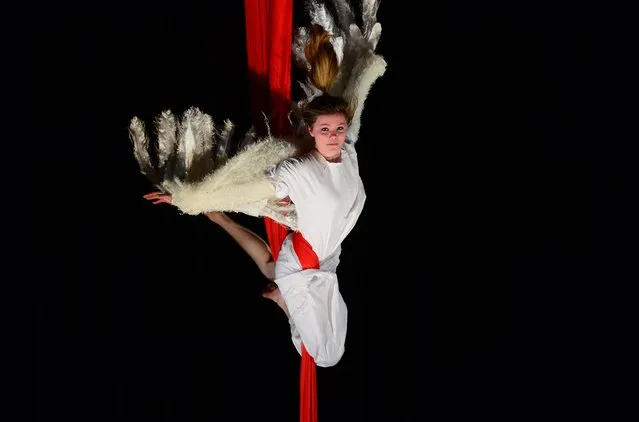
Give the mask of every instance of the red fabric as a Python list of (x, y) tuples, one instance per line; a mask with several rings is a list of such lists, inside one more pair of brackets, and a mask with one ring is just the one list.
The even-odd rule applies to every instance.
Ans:
[[(249, 76), (252, 120), (257, 129), (263, 133), (264, 112), (268, 118), (271, 132), (275, 134), (286, 134), (288, 125), (287, 113), (290, 109), (292, 26), (293, 0), (245, 0), (245, 21)], [(278, 258), (280, 247), (289, 231), (283, 226), (267, 217), (265, 223), (267, 236), (274, 260)]]
[(311, 246), (303, 236), (299, 232), (295, 232), (292, 237), (292, 241), (295, 252), (299, 260), (303, 269), (318, 269), (320, 268), (318, 256), (316, 254), (313, 250)]
[[(317, 382), (316, 373), (316, 366), (313, 359), (302, 343), (302, 355), (300, 385), (300, 421), (307, 422), (317, 422), (317, 393), (316, 386)], [(319, 261), (318, 257), (310, 245), (299, 232), (295, 232), (292, 237), (293, 247), (303, 269), (319, 269)]]
[[(252, 118), (258, 132), (263, 132), (264, 112), (268, 118), (270, 131), (275, 135), (281, 135), (289, 132), (288, 115), (290, 108), (292, 28), (293, 0), (245, 0), (246, 39), (252, 104)], [(300, 422), (317, 422), (317, 395), (315, 363), (302, 344), (302, 358), (300, 376)], [(274, 260), (278, 257), (281, 246), (288, 232), (286, 228), (270, 218), (264, 218), (267, 236)], [(317, 257), (302, 236), (297, 233), (293, 236), (294, 248), (304, 268), (320, 268)]]
[(288, 114), (290, 107), (292, 44), (292, 32), (293, 0), (245, 0), (245, 18), (248, 65), (250, 73), (251, 105), (253, 123), (259, 128), (263, 129), (264, 113), (268, 119), (271, 132), (275, 134), (285, 134), (289, 132)]
[[(289, 231), (286, 227), (267, 217), (265, 219), (265, 222), (266, 231), (274, 262), (277, 261), (282, 244), (287, 235), (288, 235)], [(286, 200), (286, 203), (290, 203), (290, 200)], [(284, 201), (281, 202), (285, 203)]]

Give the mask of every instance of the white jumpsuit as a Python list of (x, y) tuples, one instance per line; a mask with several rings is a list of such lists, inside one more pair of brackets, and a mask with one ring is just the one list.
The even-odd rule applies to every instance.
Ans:
[(275, 281), (289, 310), (292, 341), (300, 355), (302, 342), (317, 366), (326, 367), (335, 365), (343, 355), (347, 326), (347, 307), (340, 293), (336, 271), (338, 265), (342, 242), (355, 225), (362, 211), (366, 197), (364, 187), (359, 172), (356, 152), (353, 144), (347, 143), (342, 150), (342, 161), (338, 163), (327, 162), (316, 150), (301, 158), (288, 159), (277, 166), (272, 173), (277, 197), (284, 198), (288, 196), (295, 205), (299, 230), (319, 258), (320, 268), (303, 270), (294, 250), (290, 233), (284, 241), (275, 266)]

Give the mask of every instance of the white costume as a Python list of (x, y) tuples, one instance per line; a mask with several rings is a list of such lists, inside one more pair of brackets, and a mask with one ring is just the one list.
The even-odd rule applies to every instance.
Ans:
[(320, 269), (309, 269), (303, 270), (295, 253), (290, 234), (285, 240), (277, 259), (275, 281), (289, 310), (292, 340), (299, 353), (303, 344), (318, 366), (331, 366), (336, 364), (343, 354), (347, 325), (347, 307), (340, 293), (336, 273), (343, 240), (350, 232), (361, 214), (366, 197), (364, 187), (358, 172), (357, 154), (353, 145), (347, 142), (342, 150), (341, 162), (335, 163), (327, 161), (315, 151), (302, 158), (289, 159), (280, 164), (273, 173), (276, 196), (280, 198), (290, 197), (297, 211), (297, 225), (302, 235), (317, 255), (320, 263)]
[[(343, 354), (346, 331), (346, 307), (340, 294), (335, 273), (339, 260), (341, 242), (352, 229), (360, 214), (365, 200), (365, 193), (358, 171), (357, 155), (355, 150), (364, 103), (372, 85), (386, 71), (386, 62), (375, 50), (381, 34), (381, 26), (376, 17), (379, 0), (362, 0), (361, 5), (361, 28), (347, 0), (332, 0), (337, 16), (332, 15), (322, 2), (310, 0), (305, 3), (311, 22), (322, 26), (328, 33), (339, 62), (339, 74), (327, 93), (345, 98), (355, 108), (343, 150), (341, 163), (329, 163), (317, 153), (301, 158), (291, 158), (296, 150), (289, 141), (268, 136), (259, 140), (251, 129), (237, 145), (233, 140), (234, 126), (230, 121), (215, 125), (212, 118), (195, 107), (186, 110), (180, 120), (169, 110), (162, 112), (155, 120), (157, 139), (156, 149), (152, 147), (143, 121), (134, 116), (130, 122), (129, 133), (133, 146), (133, 152), (143, 174), (160, 190), (172, 195), (172, 204), (185, 214), (196, 215), (211, 211), (238, 212), (257, 217), (268, 217), (295, 231), (300, 231), (320, 259), (320, 270), (302, 270), (294, 252), (290, 236), (285, 240), (276, 264), (276, 281), (289, 308), (293, 341), (299, 352), (302, 343), (319, 366), (333, 366)], [(290, 115), (293, 134), (306, 133), (299, 109), (322, 92), (308, 80), (300, 83), (306, 97), (294, 103)], [(293, 56), (300, 66), (310, 68), (303, 51), (310, 33), (305, 28), (299, 28), (293, 41)], [(283, 205), (281, 199), (289, 195), (293, 205)]]

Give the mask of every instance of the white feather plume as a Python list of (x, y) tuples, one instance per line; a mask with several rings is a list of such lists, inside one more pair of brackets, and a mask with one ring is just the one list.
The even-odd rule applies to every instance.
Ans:
[(379, 6), (379, 0), (362, 0), (362, 24), (363, 28), (362, 32), (364, 35), (364, 37), (368, 39), (373, 29), (373, 27), (377, 22), (377, 13)]
[(332, 2), (334, 9), (335, 7), (336, 15), (335, 20), (342, 33), (347, 32), (350, 25), (352, 23), (356, 20), (350, 4), (347, 0), (333, 0)]
[(164, 168), (166, 165), (169, 159), (175, 152), (177, 141), (176, 137), (177, 125), (176, 118), (170, 110), (166, 110), (161, 112), (159, 116), (156, 116), (155, 123), (158, 139), (158, 168)]
[(224, 125), (218, 137), (216, 156), (216, 161), (221, 161), (225, 159), (227, 155), (227, 150), (230, 143), (230, 140), (235, 130), (235, 125), (228, 119), (224, 120)]
[(134, 157), (138, 163), (141, 173), (145, 175), (154, 184), (159, 182), (159, 178), (152, 161), (149, 152), (149, 139), (146, 132), (145, 124), (140, 118), (135, 117), (131, 119), (128, 130), (130, 139), (132, 143)]

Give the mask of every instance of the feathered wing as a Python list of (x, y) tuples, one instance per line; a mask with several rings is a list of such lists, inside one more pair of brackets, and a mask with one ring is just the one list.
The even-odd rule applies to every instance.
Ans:
[[(309, 0), (305, 4), (311, 23), (321, 25), (331, 36), (331, 42), (340, 63), (340, 72), (336, 81), (330, 89), (329, 94), (345, 97), (354, 107), (354, 115), (349, 130), (348, 137), (350, 141), (357, 142), (364, 103), (374, 82), (385, 73), (387, 64), (383, 57), (378, 55), (375, 51), (381, 35), (381, 25), (377, 20), (377, 11), (381, 0), (363, 0), (361, 4), (361, 15), (362, 27), (358, 26), (355, 15), (348, 1), (344, 0), (331, 0), (334, 11), (334, 16), (327, 8), (325, 2)], [(299, 28), (296, 33), (293, 44), (294, 59), (299, 66), (308, 69), (309, 65), (304, 54), (304, 49), (309, 35), (306, 28)], [(307, 102), (322, 92), (312, 84), (310, 80), (300, 82), (305, 96), (296, 105), (293, 110), (294, 115)], [(301, 125), (301, 119), (297, 118), (294, 124)]]
[[(162, 112), (155, 120), (157, 143), (151, 143), (143, 121), (136, 117), (131, 120), (129, 130), (135, 157), (143, 174), (161, 191), (171, 194), (173, 204), (184, 213), (194, 215), (211, 211), (239, 212), (256, 217), (267, 216), (296, 230), (295, 210), (289, 205), (283, 205), (274, 197), (274, 185), (267, 171), (296, 152), (293, 144), (286, 140), (270, 137), (258, 138), (251, 128), (240, 141), (231, 139), (235, 128), (228, 119), (220, 129), (215, 126), (211, 117), (193, 106), (178, 120), (170, 110)], [(156, 158), (152, 158), (154, 149)]]
[(294, 150), (293, 146), (286, 141), (270, 138), (266, 138), (249, 146), (240, 153), (231, 158), (221, 167), (196, 183), (183, 183), (179, 181), (169, 182), (165, 185), (167, 189), (173, 196), (173, 204), (185, 213), (194, 215), (209, 211), (234, 211), (257, 217), (268, 216), (292, 228), (296, 228), (295, 221), (292, 217), (292, 208), (280, 204), (275, 198), (272, 180), (267, 176), (268, 170), (293, 154)]

